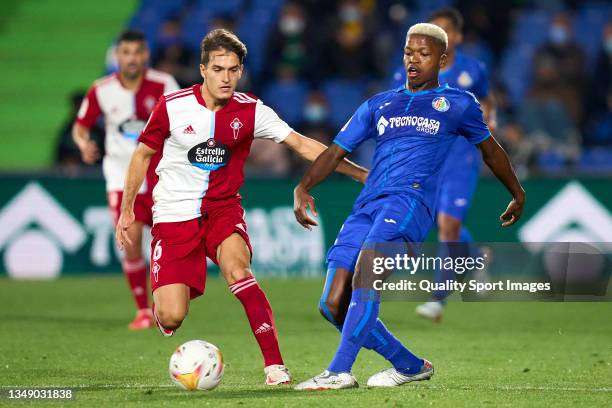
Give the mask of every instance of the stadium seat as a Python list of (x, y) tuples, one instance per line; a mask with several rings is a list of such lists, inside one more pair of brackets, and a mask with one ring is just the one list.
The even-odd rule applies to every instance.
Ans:
[(277, 14), (284, 4), (286, 0), (253, 0), (249, 3), (251, 3), (251, 10), (261, 10), (271, 12)]
[(565, 170), (565, 158), (556, 151), (546, 151), (539, 154), (537, 158), (537, 163), (539, 168), (542, 173), (551, 174), (560, 173)]
[(188, 12), (182, 23), (182, 34), (183, 40), (187, 46), (198, 54), (200, 50), (200, 44), (203, 36), (208, 32), (210, 19), (214, 16), (211, 13), (205, 10), (191, 10), (194, 12)]
[(231, 15), (236, 16), (244, 6), (245, 0), (198, 0), (197, 3), (196, 8), (201, 11), (207, 12), (215, 16), (220, 15)]
[(263, 68), (266, 52), (266, 45), (268, 41), (268, 36), (275, 23), (275, 12), (271, 10), (257, 9), (247, 13), (240, 19), (237, 31), (238, 36), (244, 41), (248, 49), (248, 54), (246, 60), (246, 66), (249, 72), (254, 78), (258, 78)]
[(302, 120), (302, 114), (305, 101), (309, 88), (306, 82), (302, 80), (297, 80), (286, 82), (273, 82), (264, 89), (262, 93), (262, 101), (273, 108), (279, 115), (283, 119), (292, 126), (298, 126)]
[(521, 102), (526, 93), (529, 88), (531, 80), (531, 71), (533, 56), (535, 49), (530, 45), (525, 44), (507, 48), (502, 55), (499, 71), (499, 76), (501, 81), (506, 87), (514, 106)]
[(576, 40), (584, 50), (586, 54), (586, 68), (592, 70), (601, 46), (603, 29), (608, 21), (612, 21), (612, 5), (600, 3), (589, 3), (583, 5), (577, 14), (574, 23), (574, 31)]
[(577, 169), (579, 172), (588, 173), (604, 173), (608, 174), (612, 173), (612, 148), (596, 147), (594, 148), (585, 148), (582, 153), (579, 159)]
[(331, 109), (331, 121), (334, 126), (341, 128), (351, 116), (359, 105), (365, 100), (364, 89), (364, 84), (360, 81), (351, 81), (338, 79), (328, 81), (323, 85), (322, 90), (329, 102)]
[(156, 42), (159, 29), (163, 21), (163, 15), (153, 8), (145, 8), (138, 10), (138, 13), (134, 15), (130, 21), (129, 26), (130, 28), (142, 31), (145, 34), (149, 47), (153, 53), (156, 51)]
[(549, 28), (552, 21), (552, 15), (550, 12), (542, 10), (527, 10), (518, 13), (512, 32), (511, 39), (511, 44), (515, 45), (522, 44), (530, 44), (533, 48), (537, 48), (544, 44), (547, 41), (549, 33)]

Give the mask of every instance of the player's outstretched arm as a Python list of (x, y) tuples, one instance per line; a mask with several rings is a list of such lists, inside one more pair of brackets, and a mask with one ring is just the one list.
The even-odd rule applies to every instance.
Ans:
[[(301, 157), (308, 161), (313, 162), (326, 150), (327, 146), (317, 141), (302, 135), (296, 132), (291, 132), (284, 142), (290, 148), (296, 152)], [(367, 169), (364, 168), (345, 158), (339, 162), (335, 170), (340, 173), (348, 176), (362, 183), (365, 183), (368, 173)]]
[(478, 144), (484, 161), (494, 174), (504, 185), (512, 195), (513, 199), (509, 204), (506, 210), (500, 217), (503, 227), (510, 226), (518, 221), (522, 213), (526, 195), (517, 177), (506, 153), (493, 137), (490, 137)]
[(121, 250), (127, 244), (132, 244), (128, 237), (127, 231), (129, 227), (134, 221), (134, 204), (136, 196), (145, 178), (151, 157), (157, 152), (143, 143), (139, 143), (131, 158), (127, 172), (124, 186), (120, 217), (116, 226), (116, 240)]
[(307, 170), (305, 174), (298, 185), (294, 190), (294, 213), (297, 220), (305, 228), (310, 229), (314, 226), (318, 225), (316, 221), (309, 217), (307, 213), (307, 208), (311, 209), (312, 214), (316, 217), (317, 215), (314, 199), (309, 193), (310, 190), (327, 178), (342, 161), (348, 153), (348, 152), (336, 144), (333, 144), (317, 157)]

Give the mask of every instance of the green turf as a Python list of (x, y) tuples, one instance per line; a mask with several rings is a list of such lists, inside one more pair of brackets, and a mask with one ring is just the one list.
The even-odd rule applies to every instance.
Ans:
[(68, 119), (69, 109), (68, 97), (74, 90), (86, 90), (92, 82), (103, 74), (107, 49), (117, 34), (127, 23), (129, 17), (136, 7), (137, 1), (129, 0), (82, 1), (77, 0), (3, 0), (0, 16), (0, 75), (3, 79), (0, 89), (0, 129), (2, 133), (3, 147), (0, 151), (0, 169), (40, 169), (52, 166), (58, 132), (64, 121)]
[[(487, 303), (451, 303), (443, 323), (436, 325), (413, 316), (414, 303), (383, 302), (382, 314), (389, 328), (418, 354), (431, 359), (437, 372), (431, 381), (407, 385), (396, 389), (362, 389), (336, 392), (297, 392), (286, 386), (271, 389), (263, 386), (262, 361), (240, 305), (218, 279), (210, 279), (205, 297), (196, 300), (184, 325), (174, 338), (163, 338), (154, 330), (132, 333), (125, 328), (132, 315), (131, 303), (122, 277), (66, 278), (53, 282), (17, 282), (0, 279), (0, 309), (1, 335), (0, 386), (77, 386), (76, 402), (64, 406), (237, 406), (404, 406), (424, 405), (445, 406), (609, 406), (612, 402), (612, 303)], [(315, 308), (322, 282), (314, 280), (261, 280), (276, 312), (281, 345), (287, 363), (298, 381), (323, 371), (335, 350), (339, 335), (319, 317)], [(220, 347), (227, 363), (225, 376), (219, 387), (211, 392), (186, 392), (172, 387), (167, 372), (167, 362), (174, 348), (182, 342), (197, 338), (205, 339)], [(362, 352), (353, 371), (364, 386), (369, 375), (386, 366), (385, 362), (371, 352)]]

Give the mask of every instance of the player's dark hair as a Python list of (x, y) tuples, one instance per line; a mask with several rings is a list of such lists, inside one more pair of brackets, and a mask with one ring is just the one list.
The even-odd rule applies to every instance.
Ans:
[(201, 43), (201, 62), (204, 66), (208, 64), (211, 52), (223, 49), (235, 53), (238, 57), (241, 65), (247, 54), (247, 49), (244, 43), (232, 32), (226, 29), (216, 29), (209, 32), (204, 38)]
[(439, 18), (443, 18), (448, 19), (457, 31), (463, 31), (464, 21), (462, 14), (456, 9), (451, 7), (447, 7), (438, 10), (434, 12), (429, 16), (428, 21), (430, 22), (434, 20)]
[(117, 39), (116, 44), (118, 45), (122, 42), (141, 42), (146, 43), (146, 38), (143, 32), (136, 30), (132, 29), (128, 29), (122, 32), (121, 32)]

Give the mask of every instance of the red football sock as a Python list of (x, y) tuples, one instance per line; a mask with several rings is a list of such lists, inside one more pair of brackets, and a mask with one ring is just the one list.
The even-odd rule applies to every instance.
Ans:
[(148, 308), (147, 279), (147, 264), (143, 258), (139, 258), (134, 260), (130, 260), (124, 259), (122, 263), (123, 271), (127, 280), (134, 299), (138, 309), (144, 309)]
[(253, 275), (240, 280), (229, 286), (230, 290), (239, 300), (243, 305), (253, 333), (259, 345), (264, 358), (264, 363), (266, 367), (274, 364), (284, 364), (280, 353), (276, 329), (274, 323), (272, 310), (268, 300)]

